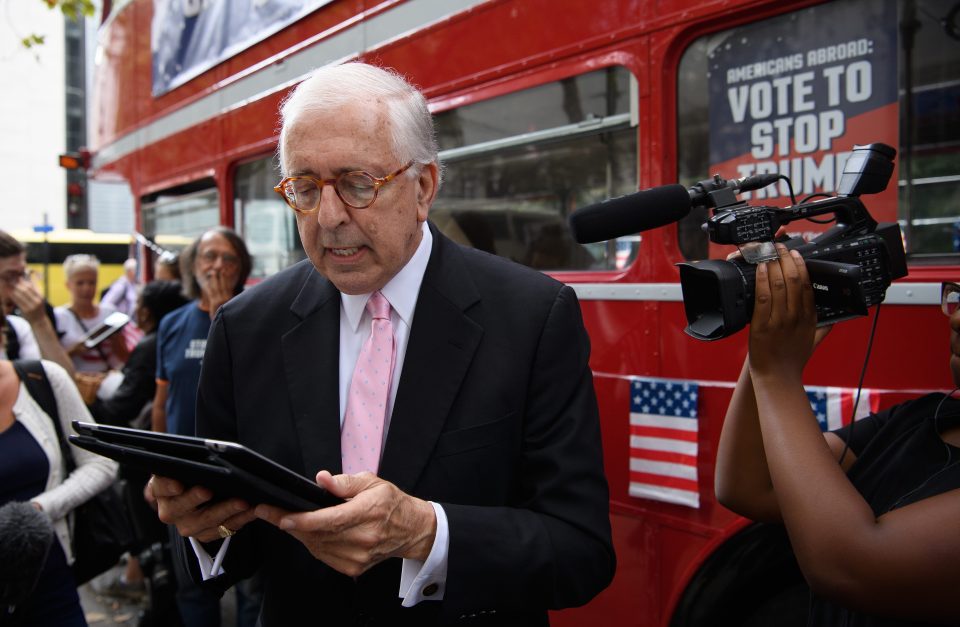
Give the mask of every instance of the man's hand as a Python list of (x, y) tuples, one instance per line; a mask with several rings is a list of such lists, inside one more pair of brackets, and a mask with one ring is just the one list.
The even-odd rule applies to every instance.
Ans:
[(60, 339), (51, 321), (47, 316), (44, 298), (31, 279), (32, 273), (17, 282), (10, 296), (10, 301), (19, 308), (21, 315), (30, 325), (41, 353), (42, 358), (56, 362), (60, 365), (72, 376), (76, 374), (74, 366), (69, 354), (60, 343)]
[(142, 492), (144, 500), (153, 511), (158, 511), (158, 505), (157, 500), (153, 493), (153, 485), (151, 480), (149, 480), (144, 484)]
[(175, 525), (181, 536), (194, 538), (202, 542), (211, 542), (222, 538), (217, 528), (221, 525), (235, 532), (256, 518), (254, 511), (250, 506), (240, 499), (232, 499), (211, 504), (212, 492), (204, 487), (196, 486), (187, 490), (179, 481), (154, 475), (146, 486), (157, 501), (158, 515), (162, 522)]
[(288, 532), (305, 546), (313, 556), (341, 573), (355, 577), (382, 561), (392, 557), (398, 557), (425, 561), (431, 550), (436, 532), (436, 515), (430, 503), (403, 493), (395, 486), (367, 472), (351, 475), (332, 476), (328, 471), (321, 471), (316, 478), (318, 484), (334, 495), (348, 500), (343, 504), (307, 513), (291, 513), (275, 507), (264, 505), (256, 506), (256, 516)]
[(11, 294), (11, 300), (18, 307), (23, 318), (33, 325), (45, 318), (46, 314), (43, 297), (33, 282), (29, 278), (25, 277), (17, 282)]
[(237, 279), (228, 279), (223, 273), (218, 270), (211, 270), (206, 275), (200, 285), (209, 306), (209, 313), (212, 320), (215, 317), (217, 310), (234, 296), (234, 282)]

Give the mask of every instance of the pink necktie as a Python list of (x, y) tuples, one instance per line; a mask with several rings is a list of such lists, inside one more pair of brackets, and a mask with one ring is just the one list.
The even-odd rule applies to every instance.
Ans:
[(343, 471), (346, 475), (364, 471), (377, 472), (393, 371), (396, 357), (396, 348), (390, 316), (391, 305), (378, 290), (370, 296), (366, 306), (373, 318), (371, 334), (361, 349), (349, 388), (345, 416), (341, 434), (341, 448)]

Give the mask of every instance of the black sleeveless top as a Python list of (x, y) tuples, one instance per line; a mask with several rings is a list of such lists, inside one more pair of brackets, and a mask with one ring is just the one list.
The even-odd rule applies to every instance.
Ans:
[[(941, 493), (960, 488), (960, 449), (943, 442), (938, 433), (960, 424), (960, 401), (941, 394), (931, 394), (885, 410), (855, 423), (842, 429), (833, 432), (845, 440), (850, 434), (850, 448), (858, 457), (847, 475), (878, 517), (891, 510)], [(873, 616), (847, 609), (831, 601), (813, 596), (808, 625), (856, 627), (926, 627), (929, 623)]]

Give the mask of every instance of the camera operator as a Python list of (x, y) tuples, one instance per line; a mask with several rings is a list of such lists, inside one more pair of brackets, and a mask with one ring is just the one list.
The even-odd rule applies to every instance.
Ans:
[[(757, 267), (755, 305), (750, 329), (749, 352), (725, 418), (717, 457), (716, 494), (719, 502), (754, 521), (783, 521), (802, 571), (812, 590), (809, 624), (871, 626), (957, 624), (960, 620), (956, 591), (960, 572), (960, 463), (960, 401), (943, 394), (932, 394), (891, 408), (857, 422), (846, 454), (842, 454), (851, 426), (823, 435), (812, 411), (801, 381), (804, 366), (827, 330), (818, 330), (811, 283), (802, 256), (777, 244), (778, 259)], [(954, 381), (960, 386), (960, 312), (956, 308), (957, 285), (944, 283), (943, 308), (950, 318), (950, 366)]]

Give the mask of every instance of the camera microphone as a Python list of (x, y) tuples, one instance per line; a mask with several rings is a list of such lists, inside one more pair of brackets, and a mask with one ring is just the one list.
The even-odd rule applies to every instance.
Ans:
[(661, 186), (609, 199), (576, 210), (569, 216), (569, 222), (574, 239), (582, 244), (609, 240), (674, 223), (685, 217), (694, 206), (711, 206), (711, 192), (725, 188), (738, 192), (752, 191), (769, 185), (779, 179), (779, 174), (759, 174), (738, 179), (724, 180), (718, 176), (699, 183), (688, 189), (678, 184)]
[(590, 243), (608, 240), (663, 226), (678, 221), (687, 215), (691, 208), (691, 198), (687, 189), (678, 183), (649, 189), (609, 199), (577, 210), (570, 215), (569, 222), (575, 240), (579, 243)]
[(55, 540), (53, 527), (47, 515), (36, 509), (31, 503), (12, 501), (0, 507), (0, 613), (7, 613), (9, 607), (18, 605), (28, 598), (36, 585), (46, 561), (51, 545)]

